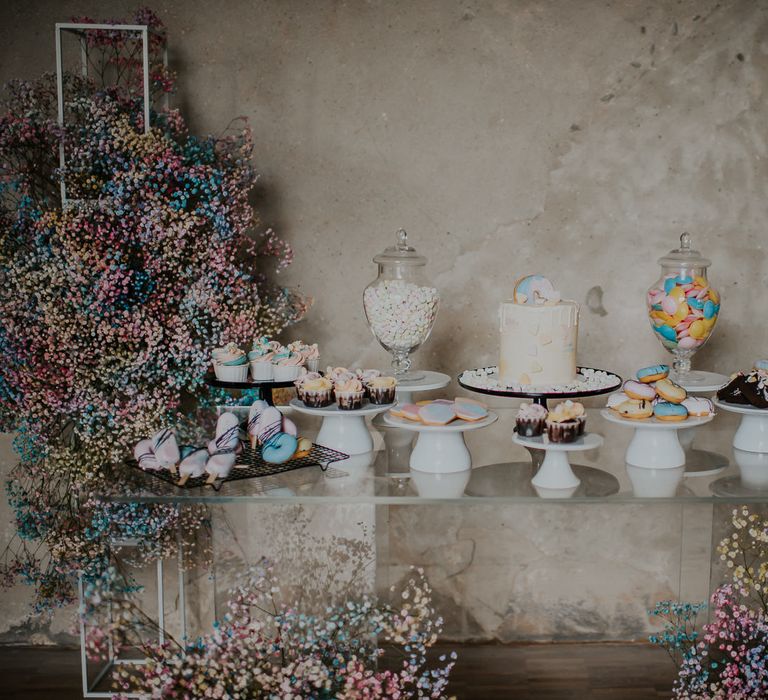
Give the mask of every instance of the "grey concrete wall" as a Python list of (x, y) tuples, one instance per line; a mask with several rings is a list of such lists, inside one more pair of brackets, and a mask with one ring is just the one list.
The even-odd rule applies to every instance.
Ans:
[[(768, 48), (768, 3), (751, 0), (690, 0), (641, 3), (630, 0), (472, 1), (307, 2), (286, 0), (218, 2), (160, 0), (153, 4), (170, 28), (172, 65), (180, 71), (178, 99), (196, 131), (219, 131), (236, 115), (249, 116), (256, 135), (256, 163), (262, 175), (257, 196), (263, 219), (295, 244), (296, 260), (284, 279), (317, 299), (311, 314), (290, 333), (321, 344), (323, 359), (334, 364), (377, 365), (386, 360), (365, 326), (361, 292), (376, 273), (370, 258), (391, 241), (393, 230), (403, 225), (430, 262), (429, 271), (444, 300), (433, 336), (416, 358), (421, 365), (450, 372), (495, 361), (497, 349), (496, 306), (519, 275), (539, 271), (552, 278), (565, 295), (584, 302), (579, 361), (624, 372), (664, 357), (644, 318), (643, 293), (657, 275), (656, 261), (686, 229), (714, 263), (711, 275), (724, 294), (723, 314), (711, 341), (694, 363), (727, 373), (767, 353), (764, 306), (768, 276), (765, 223), (768, 216), (766, 148)], [(43, 0), (34, 2), (7, 1), (0, 8), (0, 79), (31, 77), (54, 67), (53, 24), (74, 14), (122, 16), (134, 8), (133, 2)], [(502, 605), (483, 611), (493, 589), (474, 599), (446, 586), (439, 593), (470, 604), (467, 622), (451, 624), (456, 635), (506, 638), (521, 614)], [(591, 518), (591, 528), (601, 529), (601, 514), (570, 509), (554, 522), (527, 515), (515, 534), (524, 538), (532, 529), (544, 541)], [(585, 630), (576, 623), (567, 629), (575, 636), (631, 636), (643, 625), (637, 605)], [(494, 513), (468, 511), (455, 516), (478, 543), (493, 536)], [(3, 596), (0, 629), (11, 630), (18, 620), (23, 591)], [(468, 574), (459, 585), (485, 580), (510, 557), (525, 557), (523, 548)], [(665, 579), (675, 547), (660, 537), (654, 580)], [(434, 520), (442, 547), (459, 546), (442, 522), (455, 520), (448, 510)], [(424, 551), (424, 542), (389, 549), (403, 564)], [(531, 629), (529, 614), (521, 627), (538, 639), (553, 632), (549, 617)], [(634, 547), (633, 508), (615, 531)], [(640, 599), (664, 591), (638, 588), (639, 573), (625, 593)], [(401, 528), (417, 517), (405, 509), (393, 515)], [(586, 548), (578, 550), (584, 568), (597, 561)], [(588, 291), (602, 291), (602, 303), (586, 304)], [(538, 584), (518, 578), (522, 592)], [(548, 575), (553, 580), (564, 574), (555, 566)]]

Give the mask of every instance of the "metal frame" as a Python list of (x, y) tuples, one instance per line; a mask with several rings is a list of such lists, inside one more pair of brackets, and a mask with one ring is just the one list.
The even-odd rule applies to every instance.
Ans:
[[(108, 642), (108, 656), (105, 663), (97, 672), (93, 680), (89, 679), (87, 654), (85, 650), (86, 626), (84, 619), (86, 604), (82, 575), (78, 575), (79, 623), (82, 689), (84, 698), (111, 698), (114, 692), (96, 690), (99, 684), (118, 665), (143, 665), (147, 663), (146, 659), (125, 659), (116, 655), (111, 638)], [(178, 533), (179, 546), (177, 557), (177, 566), (181, 641), (186, 642), (187, 636), (186, 597), (183, 552), (180, 541), (181, 537)], [(158, 642), (162, 644), (166, 636), (164, 590), (164, 561), (160, 558), (156, 563), (158, 626)], [(138, 542), (132, 539), (111, 542), (114, 547), (138, 546)], [(149, 696), (142, 693), (123, 693), (124, 697), (145, 699)]]
[[(80, 41), (81, 65), (81, 76), (88, 77), (88, 57), (85, 33), (90, 30), (124, 31), (133, 35), (139, 35), (142, 42), (144, 116), (144, 134), (150, 133), (150, 97), (149, 74), (149, 33), (153, 31), (148, 25), (114, 24), (62, 23), (55, 23), (56, 70), (58, 113), (58, 123), (60, 127), (64, 126), (63, 64), (62, 47), (62, 32), (68, 32), (77, 36)], [(62, 207), (66, 207), (70, 201), (67, 199), (65, 182), (62, 177), (60, 184), (60, 188)], [(59, 165), (62, 170), (65, 166), (64, 143), (59, 144)], [(163, 63), (166, 68), (168, 64), (167, 44), (163, 51)], [(165, 100), (166, 109), (169, 105), (169, 97), (166, 92)]]

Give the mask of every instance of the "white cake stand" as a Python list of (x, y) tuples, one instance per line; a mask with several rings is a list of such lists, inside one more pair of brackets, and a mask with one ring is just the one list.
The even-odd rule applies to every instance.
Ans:
[(627, 449), (625, 457), (626, 463), (632, 466), (654, 469), (677, 468), (685, 465), (685, 454), (678, 437), (678, 431), (684, 428), (698, 427), (710, 422), (714, 416), (698, 417), (690, 417), (682, 421), (661, 421), (654, 417), (637, 420), (623, 418), (608, 409), (602, 409), (601, 416), (609, 422), (635, 429), (635, 433)]
[[(381, 413), (373, 419), (372, 425), (381, 432), (387, 454), (388, 475), (408, 473), (410, 457), (414, 434), (387, 425), (384, 421), (384, 417)], [(439, 390), (447, 386), (452, 379), (449, 375), (435, 371), (421, 370), (424, 378), (396, 386), (396, 399), (400, 405), (414, 402), (414, 394), (423, 392)]]
[(497, 414), (490, 412), (485, 418), (477, 421), (456, 420), (444, 426), (430, 426), (386, 414), (383, 421), (389, 426), (417, 433), (418, 439), (411, 453), (409, 465), (412, 470), (433, 473), (453, 473), (472, 469), (471, 455), (464, 442), (464, 432), (483, 428), (495, 422), (498, 418)]
[(357, 455), (372, 452), (374, 448), (372, 437), (365, 422), (365, 418), (389, 410), (395, 404), (377, 405), (365, 403), (361, 409), (353, 410), (340, 410), (335, 403), (323, 408), (315, 408), (306, 406), (303, 402), (297, 399), (292, 399), (289, 404), (297, 412), (303, 414), (322, 417), (323, 421), (319, 432), (315, 440), (316, 444), (335, 449), (350, 455)]
[(768, 489), (768, 409), (762, 409), (747, 405), (733, 404), (715, 399), (714, 403), (717, 407), (725, 411), (741, 415), (741, 421), (732, 441), (734, 458), (739, 468), (743, 485), (747, 488), (758, 489)]
[[(695, 437), (695, 428), (685, 428), (680, 431), (678, 435), (681, 444), (686, 454), (685, 477), (709, 476), (718, 474), (726, 469), (729, 465), (729, 460), (727, 456), (710, 451), (697, 449), (692, 444)], [(690, 394), (712, 394), (728, 382), (728, 376), (706, 371), (692, 370), (680, 381), (674, 380)], [(693, 381), (689, 380), (693, 374)]]
[(602, 436), (592, 433), (587, 433), (571, 443), (558, 443), (550, 442), (544, 435), (536, 437), (523, 437), (516, 434), (513, 438), (514, 442), (531, 450), (545, 450), (545, 456), (538, 471), (531, 481), (534, 487), (538, 490), (558, 490), (562, 496), (572, 495), (581, 483), (580, 479), (573, 472), (568, 457), (569, 452), (585, 451), (596, 449), (603, 444)]

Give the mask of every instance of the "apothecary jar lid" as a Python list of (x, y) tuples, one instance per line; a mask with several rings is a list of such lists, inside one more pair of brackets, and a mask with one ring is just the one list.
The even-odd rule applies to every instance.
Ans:
[(401, 228), (396, 232), (397, 240), (396, 244), (387, 248), (373, 258), (374, 262), (380, 265), (397, 265), (420, 266), (426, 265), (427, 258), (417, 253), (415, 248), (409, 245), (407, 241), (407, 232)]
[(712, 261), (702, 256), (700, 252), (691, 247), (692, 243), (690, 233), (684, 232), (680, 237), (680, 247), (671, 251), (665, 256), (659, 258), (658, 263), (664, 267), (705, 268), (709, 267), (712, 263)]

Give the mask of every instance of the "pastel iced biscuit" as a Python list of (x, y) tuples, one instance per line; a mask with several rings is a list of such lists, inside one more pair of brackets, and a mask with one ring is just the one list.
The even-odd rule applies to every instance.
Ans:
[(653, 408), (654, 415), (658, 420), (667, 421), (680, 421), (685, 420), (688, 416), (688, 411), (685, 406), (679, 403), (673, 403), (665, 401), (662, 401), (655, 404)]
[(685, 400), (687, 396), (687, 391), (683, 388), (668, 378), (666, 378), (655, 383), (655, 389), (661, 399), (665, 401), (678, 404)]
[(421, 406), (412, 403), (408, 403), (394, 408), (390, 411), (391, 415), (413, 421), (419, 422), (420, 418), (419, 413)]
[(488, 416), (488, 409), (483, 406), (473, 403), (457, 401), (454, 405), (456, 417), (462, 420), (471, 421), (478, 421)]
[(454, 403), (448, 404), (439, 404), (434, 402), (420, 407), (418, 412), (420, 420), (426, 425), (439, 426), (446, 425), (452, 421), (457, 417), (456, 409)]
[(768, 371), (768, 359), (763, 359), (761, 360), (756, 360), (754, 364), (754, 369), (762, 371)]
[(623, 386), (623, 392), (632, 399), (651, 401), (656, 397), (656, 390), (653, 386), (634, 380), (627, 380)]
[(720, 296), (703, 277), (667, 274), (661, 285), (650, 290), (647, 299), (651, 324), (661, 338), (663, 344), (669, 349), (693, 350), (702, 345), (710, 335), (718, 317), (720, 308)]
[(662, 364), (646, 367), (641, 369), (636, 372), (636, 376), (639, 381), (643, 383), (651, 383), (667, 377), (669, 374), (670, 369), (668, 365)]

